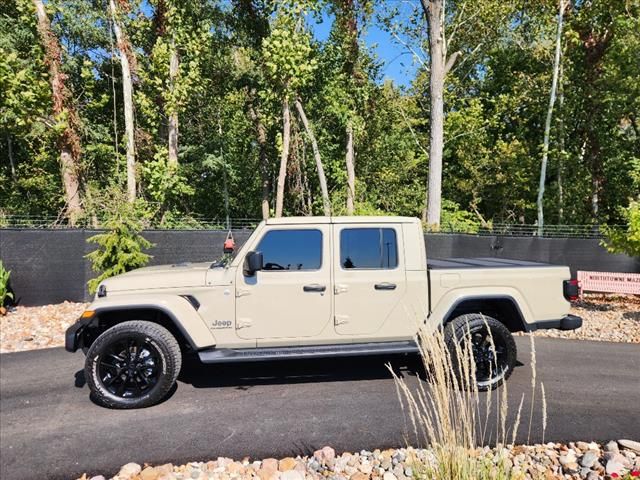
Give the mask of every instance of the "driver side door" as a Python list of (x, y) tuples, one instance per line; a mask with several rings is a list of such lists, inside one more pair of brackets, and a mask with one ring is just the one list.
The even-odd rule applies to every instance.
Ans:
[(263, 269), (252, 276), (246, 276), (240, 267), (237, 273), (236, 298), (236, 328), (238, 336), (245, 339), (257, 339), (257, 346), (275, 346), (281, 344), (291, 344), (286, 338), (312, 337), (319, 334), (332, 319), (331, 304), (330, 225), (307, 226), (301, 225), (284, 225), (275, 227), (266, 231), (253, 249), (263, 255)]

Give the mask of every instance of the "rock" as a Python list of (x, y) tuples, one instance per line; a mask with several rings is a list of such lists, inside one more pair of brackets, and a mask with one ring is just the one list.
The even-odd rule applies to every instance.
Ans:
[(231, 462), (227, 467), (227, 472), (230, 474), (236, 474), (240, 475), (244, 473), (245, 469), (242, 464), (241, 464), (237, 462)]
[(282, 472), (280, 476), (280, 480), (305, 480), (304, 474), (299, 471), (295, 470), (289, 470)]
[(393, 465), (391, 459), (389, 458), (390, 459), (385, 459), (381, 462), (380, 467), (385, 470), (389, 470), (391, 469)]
[(404, 470), (404, 475), (407, 477), (413, 477), (413, 471), (411, 467), (406, 467)]
[(369, 475), (366, 474), (361, 472), (358, 472), (351, 475), (350, 480), (369, 480)]
[(394, 473), (390, 472), (389, 472), (385, 472), (383, 476), (383, 480), (397, 480), (396, 474), (395, 476)]
[(326, 446), (314, 452), (314, 458), (319, 462), (324, 462), (335, 459), (335, 450), (330, 447)]
[(604, 447), (604, 451), (606, 452), (610, 452), (619, 453), (618, 443), (612, 440), (613, 441), (608, 442)]
[(624, 470), (624, 465), (621, 463), (614, 460), (609, 460), (606, 465), (605, 470), (608, 475), (610, 475), (614, 473), (620, 475), (621, 475), (623, 468)]
[(398, 463), (401, 463), (405, 461), (406, 459), (406, 455), (402, 450), (398, 450), (393, 457), (393, 459), (397, 460)]
[(598, 453), (593, 451), (594, 450), (588, 450), (584, 455), (580, 461), (580, 464), (582, 467), (591, 468), (595, 463), (598, 459), (599, 456)]
[(147, 467), (140, 472), (139, 476), (141, 480), (155, 480), (159, 477), (161, 472), (152, 467)]
[(360, 472), (366, 475), (370, 475), (371, 474), (373, 470), (373, 466), (371, 464), (367, 463), (364, 463), (360, 465), (359, 464), (358, 468)]
[(160, 475), (167, 474), (172, 474), (174, 469), (173, 464), (169, 463), (159, 466), (155, 467), (155, 469)]
[(586, 480), (599, 480), (600, 477), (599, 477), (598, 473), (592, 471), (587, 475)]
[(281, 459), (278, 464), (279, 469), (282, 473), (283, 472), (295, 469), (296, 464), (296, 460), (290, 457), (286, 457), (286, 458)]
[(624, 448), (628, 449), (634, 451), (632, 452), (640, 453), (640, 442), (626, 439), (620, 439), (622, 440), (618, 440), (618, 444)]
[(256, 472), (260, 480), (278, 480), (280, 476), (280, 472), (277, 471), (277, 470), (261, 468)]
[(580, 474), (581, 478), (586, 479), (589, 474), (590, 472), (591, 474), (591, 469), (586, 467), (584, 467), (580, 469)]
[[(559, 459), (560, 464), (564, 466), (571, 463), (575, 463), (577, 459), (576, 460), (576, 456), (573, 453), (569, 452), (568, 453), (560, 456)], [(523, 454), (520, 455), (524, 456)]]
[(135, 463), (128, 463), (121, 468), (118, 475), (121, 479), (129, 479), (137, 475), (142, 471), (141, 466)]
[(355, 467), (348, 465), (344, 468), (344, 473), (348, 476), (350, 477), (357, 473), (358, 473), (358, 471)]
[(273, 471), (277, 471), (278, 469), (278, 460), (277, 460), (273, 458), (268, 458), (263, 460), (261, 465), (263, 470)]
[(589, 450), (589, 444), (585, 442), (579, 441), (576, 443), (577, 448), (583, 451)]
[(88, 480), (105, 480), (105, 477), (103, 475), (100, 475), (92, 477)]
[(563, 470), (568, 473), (575, 473), (579, 470), (579, 466), (577, 462), (568, 462), (570, 463), (563, 464)]
[(629, 468), (631, 465), (630, 461), (623, 455), (619, 453), (610, 452), (606, 452), (604, 455), (605, 460), (607, 460), (607, 462), (612, 461), (618, 463), (619, 463), (625, 467), (625, 468)]

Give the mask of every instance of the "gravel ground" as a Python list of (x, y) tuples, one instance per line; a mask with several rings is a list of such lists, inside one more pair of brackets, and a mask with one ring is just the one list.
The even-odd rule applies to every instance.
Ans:
[(535, 332), (535, 336), (563, 338), (602, 341), (640, 343), (640, 297), (628, 295), (602, 295), (590, 294), (572, 305), (571, 312), (583, 318), (583, 326), (575, 331), (543, 330)]
[[(423, 449), (392, 449), (372, 452), (344, 453), (338, 456), (332, 448), (324, 447), (312, 456), (254, 461), (246, 458), (239, 462), (225, 457), (206, 462), (197, 462), (176, 466), (169, 464), (154, 466), (131, 463), (124, 465), (113, 480), (162, 480), (185, 479), (202, 480), (206, 479), (223, 480), (405, 480), (422, 477), (417, 474), (421, 465), (435, 466), (436, 462), (431, 451)], [(632, 479), (640, 477), (640, 442), (621, 440), (603, 445), (595, 443), (578, 442), (566, 444), (550, 443), (539, 445), (494, 449), (487, 447), (468, 452), (472, 456), (483, 459), (489, 469), (497, 470), (493, 466), (500, 462), (511, 479), (571, 479), (580, 480), (617, 479)], [(90, 477), (85, 474), (80, 480), (105, 480), (102, 475)]]
[(11, 311), (5, 316), (0, 316), (0, 353), (64, 346), (64, 331), (78, 319), (87, 304), (65, 302), (60, 304), (55, 304), (36, 307), (18, 307)]
[[(640, 343), (640, 297), (603, 295), (589, 295), (572, 306), (571, 312), (583, 318), (583, 327), (574, 331), (542, 330), (534, 334), (538, 336), (619, 342)], [(59, 304), (36, 307), (18, 307), (4, 316), (0, 316), (0, 353), (63, 346), (65, 329), (79, 317), (87, 304), (66, 302)]]

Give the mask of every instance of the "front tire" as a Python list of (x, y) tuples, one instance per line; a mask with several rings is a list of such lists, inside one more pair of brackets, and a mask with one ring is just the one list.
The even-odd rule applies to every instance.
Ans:
[(160, 325), (145, 321), (128, 321), (116, 325), (103, 332), (89, 348), (85, 363), (85, 377), (94, 399), (100, 405), (111, 408), (128, 409), (148, 407), (157, 403), (164, 399), (174, 385), (180, 371), (182, 359), (180, 348), (174, 336), (165, 328)]
[(476, 386), (478, 391), (486, 391), (495, 389), (504, 383), (513, 372), (517, 359), (517, 348), (512, 334), (504, 324), (494, 318), (485, 315), (473, 313), (459, 316), (446, 325), (444, 335), (445, 343), (452, 357), (452, 363), (454, 367), (459, 364), (456, 358), (456, 352), (464, 352), (464, 342), (471, 341), (470, 352), (475, 362), (476, 378)]

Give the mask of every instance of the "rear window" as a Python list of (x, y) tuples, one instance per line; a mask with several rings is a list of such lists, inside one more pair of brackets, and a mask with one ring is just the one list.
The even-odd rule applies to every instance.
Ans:
[(288, 271), (317, 270), (321, 268), (322, 260), (322, 233), (318, 230), (307, 229), (305, 230), (271, 230), (264, 235), (256, 249), (263, 254), (263, 271)]
[(350, 228), (341, 230), (340, 237), (340, 251), (341, 265), (343, 269), (392, 269), (397, 267), (398, 263), (396, 231), (391, 228)]

